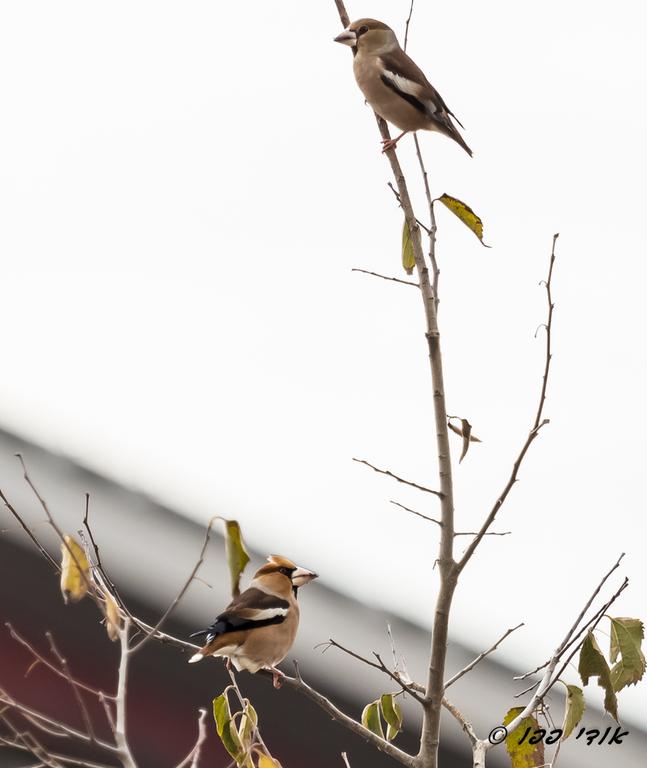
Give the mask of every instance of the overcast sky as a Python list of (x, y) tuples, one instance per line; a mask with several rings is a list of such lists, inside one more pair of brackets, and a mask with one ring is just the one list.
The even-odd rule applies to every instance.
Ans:
[[(433, 497), (410, 491), (350, 461), (357, 456), (433, 487), (436, 483), (430, 388), (421, 306), (416, 290), (351, 272), (354, 266), (403, 277), (399, 253), (402, 217), (386, 184), (391, 179), (374, 121), (353, 80), (350, 50), (331, 41), (341, 28), (333, 2), (11, 2), (0, 2), (0, 189), (1, 327), (0, 424), (205, 521), (213, 512), (240, 519), (248, 542), (262, 552), (281, 552), (319, 571), (323, 582), (425, 625), (431, 623), (437, 529), (389, 504), (391, 498), (432, 516), (438, 509)], [(545, 296), (538, 283), (546, 274), (552, 234), (560, 231), (554, 281), (554, 366), (545, 413), (552, 421), (533, 446), (496, 528), (514, 534), (486, 539), (462, 579), (452, 612), (453, 637), (483, 650), (511, 625), (526, 622), (499, 653), (521, 671), (542, 662), (561, 639), (596, 584), (623, 550), (631, 586), (613, 613), (646, 618), (644, 458), (646, 363), (645, 327), (646, 5), (638, 2), (467, 0), (461, 3), (417, 2), (407, 48), (463, 123), (474, 160), (442, 135), (420, 135), (434, 195), (447, 192), (466, 200), (484, 219), (487, 250), (447, 211), (438, 212), (443, 346), (448, 410), (469, 419), (481, 440), (459, 467), (455, 441), (456, 513), (459, 528), (474, 531), (500, 491), (534, 416), (542, 371)], [(382, 18), (402, 36), (410, 0), (348, 2), (349, 15)], [(647, 685), (620, 694), (620, 714), (645, 712)], [(421, 187), (409, 136), (398, 151), (413, 187)]]

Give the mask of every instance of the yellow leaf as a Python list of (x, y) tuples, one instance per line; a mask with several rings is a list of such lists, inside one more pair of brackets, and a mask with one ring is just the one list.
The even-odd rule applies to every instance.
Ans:
[[(511, 759), (512, 768), (536, 768), (544, 765), (544, 746), (541, 740), (535, 744), (528, 742), (533, 734), (525, 735), (528, 729), (534, 731), (539, 729), (539, 725), (535, 717), (530, 716), (523, 719), (520, 725), (505, 738), (506, 748)], [(507, 725), (519, 714), (523, 711), (523, 707), (516, 707), (509, 710), (503, 721), (503, 725)]]
[(249, 556), (245, 548), (242, 538), (240, 527), (237, 521), (233, 520), (224, 520), (226, 532), (226, 556), (231, 578), (232, 594), (236, 597), (240, 592), (240, 578), (249, 560)]
[(449, 195), (444, 194), (437, 199), (441, 202), (461, 220), (477, 237), (483, 246), (488, 247), (483, 241), (483, 225), (482, 221), (468, 205), (460, 200)]
[(402, 232), (402, 265), (408, 275), (411, 275), (416, 264), (415, 257), (408, 224), (406, 219), (405, 219)]
[(66, 535), (61, 545), (62, 557), (60, 586), (64, 601), (78, 602), (87, 594), (90, 575), (90, 567), (84, 551), (72, 536)]
[(276, 760), (270, 756), (263, 753), (259, 753), (259, 757), (258, 761), (257, 768), (282, 768), (280, 763)]
[(104, 595), (105, 599), (104, 611), (105, 617), (105, 625), (108, 636), (111, 641), (117, 641), (119, 634), (119, 630), (121, 627), (121, 617), (115, 601), (111, 595), (107, 593)]

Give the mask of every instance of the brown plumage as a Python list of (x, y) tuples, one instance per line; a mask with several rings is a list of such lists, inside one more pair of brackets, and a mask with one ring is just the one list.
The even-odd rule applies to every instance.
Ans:
[(461, 125), (434, 87), (430, 84), (422, 71), (400, 46), (392, 29), (382, 22), (373, 19), (363, 18), (350, 24), (335, 40), (354, 48), (355, 54), (353, 65), (356, 80), (366, 99), (376, 113), (400, 129), (402, 133), (394, 139), (384, 141), (384, 150), (392, 149), (407, 132), (424, 129), (442, 133), (455, 141), (471, 156), (472, 152), (453, 123), (452, 117)]
[(218, 615), (211, 626), (192, 635), (206, 635), (206, 644), (188, 661), (196, 662), (209, 655), (226, 657), (238, 670), (245, 669), (254, 673), (263, 667), (273, 671), (275, 687), (279, 687), (281, 673), (275, 667), (286, 655), (294, 642), (299, 622), (299, 607), (297, 601), (297, 592), (300, 587), (317, 577), (315, 573), (299, 567), (285, 557), (274, 555), (268, 557), (268, 562), (255, 573), (249, 588), (233, 599), (224, 611)]

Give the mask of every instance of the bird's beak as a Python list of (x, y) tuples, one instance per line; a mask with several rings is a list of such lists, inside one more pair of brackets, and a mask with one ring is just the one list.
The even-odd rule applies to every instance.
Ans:
[(319, 576), (317, 574), (306, 569), (298, 567), (293, 571), (292, 576), (292, 582), (295, 587), (300, 587), (306, 584)]
[(347, 29), (340, 34), (334, 38), (334, 41), (340, 43), (350, 46), (355, 46), (357, 42), (357, 36), (355, 32)]

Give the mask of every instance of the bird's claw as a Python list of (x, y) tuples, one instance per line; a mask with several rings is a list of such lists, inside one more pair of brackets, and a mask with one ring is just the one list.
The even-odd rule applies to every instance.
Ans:
[(275, 689), (280, 689), (282, 686), (283, 682), (282, 682), (285, 676), (281, 671), (273, 667), (272, 666), (271, 670), (273, 674), (273, 685)]
[(391, 139), (385, 139), (381, 141), (382, 145), (382, 154), (388, 151), (396, 148), (397, 144), (397, 140)]

